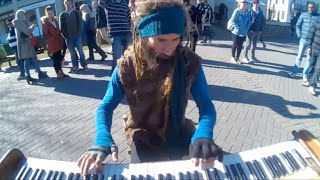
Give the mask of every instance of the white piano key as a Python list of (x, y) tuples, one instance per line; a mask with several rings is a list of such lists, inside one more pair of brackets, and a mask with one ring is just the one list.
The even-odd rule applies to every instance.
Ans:
[(226, 172), (224, 168), (224, 165), (220, 162), (216, 160), (214, 166), (214, 168), (216, 168), (218, 172), (220, 178), (225, 179), (223, 180), (227, 180)]
[(275, 154), (279, 159), (282, 163), (289, 174), (292, 174), (293, 172), (293, 171), (290, 165), (286, 159), (282, 159), (284, 158), (279, 154)]
[(148, 174), (151, 178), (152, 179), (150, 180), (155, 179), (154, 176), (154, 163), (148, 163), (147, 166), (147, 176)]

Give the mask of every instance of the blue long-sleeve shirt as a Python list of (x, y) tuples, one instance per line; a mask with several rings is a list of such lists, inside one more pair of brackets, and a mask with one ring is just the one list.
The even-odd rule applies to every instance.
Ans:
[[(112, 125), (112, 114), (114, 110), (125, 96), (123, 88), (120, 79), (118, 69), (117, 67), (113, 72), (105, 95), (102, 102), (99, 107), (97, 111), (96, 118), (96, 135), (95, 146), (110, 147), (112, 143), (114, 143), (110, 132)], [(213, 130), (216, 120), (216, 112), (213, 104), (210, 98), (209, 94), (208, 87), (202, 67), (200, 66), (193, 83), (191, 89), (191, 93), (199, 109), (199, 125), (190, 142), (193, 142), (199, 138), (207, 138), (211, 140), (213, 139)]]

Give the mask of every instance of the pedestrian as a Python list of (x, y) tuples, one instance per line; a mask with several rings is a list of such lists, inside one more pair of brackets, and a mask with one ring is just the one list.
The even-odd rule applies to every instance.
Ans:
[(64, 57), (62, 55), (63, 43), (64, 45), (63, 40), (64, 40), (61, 34), (59, 27), (58, 19), (55, 15), (54, 17), (54, 12), (52, 6), (47, 6), (45, 9), (45, 14), (46, 15), (41, 18), (44, 38), (46, 39), (48, 56), (50, 57), (53, 62), (53, 66), (55, 70), (57, 77), (57, 78), (61, 79), (67, 77), (69, 76), (65, 74), (62, 69), (62, 62)]
[[(257, 43), (259, 40), (265, 25), (266, 20), (263, 14), (263, 12), (259, 7), (259, 0), (254, 0), (252, 1), (253, 5), (252, 8), (249, 10), (251, 25), (248, 33), (247, 36), (248, 37), (246, 42), (244, 56), (242, 60), (242, 63), (248, 63), (258, 61), (258, 60), (255, 55), (255, 51), (256, 49)], [(249, 48), (251, 51), (251, 56), (252, 57), (248, 58), (248, 54)]]
[(71, 56), (72, 66), (74, 67), (72, 67), (70, 72), (76, 73), (78, 70), (78, 62), (77, 53), (75, 49), (77, 49), (77, 50), (79, 54), (80, 63), (84, 70), (88, 70), (88, 67), (86, 62), (85, 61), (85, 56), (83, 50), (82, 37), (83, 21), (81, 15), (82, 14), (78, 11), (73, 9), (73, 0), (63, 0), (66, 10), (60, 14), (59, 19), (59, 24), (60, 30), (66, 42), (69, 51)]
[(118, 60), (126, 49), (130, 45), (132, 41), (131, 24), (131, 14), (128, 0), (99, 0), (99, 2), (100, 6), (107, 10), (107, 15), (108, 27), (109, 35), (111, 36), (112, 46), (113, 57), (112, 66), (112, 72), (116, 66)]
[(247, 1), (245, 0), (239, 0), (238, 3), (238, 8), (235, 9), (231, 17), (228, 22), (228, 29), (231, 31), (233, 43), (232, 48), (232, 55), (231, 62), (235, 64), (242, 64), (239, 60), (240, 55), (243, 47), (243, 43), (245, 40), (249, 29), (251, 25), (250, 16), (249, 10), (248, 12), (247, 9)]
[(84, 22), (84, 33), (86, 33), (87, 41), (89, 49), (89, 58), (86, 60), (95, 60), (94, 55), (94, 49), (100, 54), (101, 58), (100, 60), (103, 61), (107, 58), (107, 56), (105, 52), (97, 45), (96, 40), (96, 26), (95, 17), (89, 8), (90, 7), (86, 4), (84, 4), (80, 6), (80, 10), (82, 14), (82, 18)]
[(6, 41), (9, 45), (9, 47), (13, 49), (15, 54), (16, 62), (17, 65), (19, 69), (20, 73), (19, 77), (16, 79), (19, 80), (25, 79), (24, 61), (22, 58), (22, 60), (18, 58), (17, 41), (16, 37), (15, 30), (12, 23), (12, 18), (10, 18), (6, 20), (6, 22), (9, 32), (8, 30), (8, 35), (6, 39)]
[[(314, 32), (313, 33), (314, 28), (311, 28), (319, 18), (319, 14), (316, 11), (314, 2), (309, 2), (308, 5), (308, 12), (302, 13), (300, 16), (296, 25), (296, 33), (298, 38), (300, 39), (299, 44), (299, 48), (298, 53), (295, 64), (294, 65), (291, 72), (289, 74), (291, 78), (294, 78), (297, 74), (299, 70), (300, 65), (301, 65), (304, 54), (307, 47), (311, 42), (311, 37)], [(307, 54), (306, 62), (302, 73), (303, 77), (303, 82), (306, 82), (308, 79), (308, 74), (307, 74), (310, 63), (310, 56), (311, 55)]]
[(185, 4), (186, 10), (189, 14), (190, 18), (189, 29), (189, 35), (188, 33), (190, 43), (190, 47), (193, 52), (195, 52), (198, 38), (199, 36), (197, 25), (197, 21), (200, 15), (197, 8), (189, 2), (191, 1), (189, 0), (183, 0), (184, 4)]
[[(131, 157), (131, 163), (149, 162), (171, 160), (178, 160), (188, 155), (192, 158), (192, 162), (197, 166), (201, 163), (206, 163), (212, 166), (215, 159), (222, 156), (222, 150), (213, 142), (213, 130), (216, 119), (216, 111), (210, 98), (204, 72), (201, 65), (202, 59), (188, 48), (182, 46), (182, 38), (185, 32), (186, 24), (186, 12), (180, 0), (171, 0), (147, 1), (136, 2), (135, 15), (133, 19), (133, 45), (128, 48), (118, 62), (118, 66), (114, 70), (104, 98), (97, 112), (96, 121), (96, 128), (97, 132), (94, 146), (85, 151), (78, 161), (82, 174), (86, 175), (90, 166), (94, 164), (98, 171), (102, 169), (102, 163), (108, 155), (112, 156), (113, 162), (118, 160), (118, 150), (111, 136), (112, 114), (114, 110), (124, 97), (126, 97), (130, 110), (128, 117), (125, 123), (125, 132)], [(196, 127), (194, 122), (184, 117), (189, 95), (192, 95), (199, 109), (200, 117), (199, 123)]]
[(312, 43), (308, 46), (307, 50), (307, 54), (309, 54), (310, 58), (310, 65), (308, 69), (309, 76), (308, 77), (308, 81), (304, 82), (303, 85), (305, 86), (309, 86), (308, 92), (309, 91), (312, 95), (316, 96), (318, 94), (314, 91), (317, 87), (318, 80), (320, 76), (320, 58), (319, 60), (320, 54), (320, 21), (317, 21), (314, 26), (311, 27), (313, 33), (311, 37), (311, 41)]
[(201, 15), (201, 30), (203, 37), (203, 41), (202, 39), (201, 43), (207, 43), (207, 41), (211, 42), (212, 30), (212, 26), (211, 22), (213, 18), (213, 12), (212, 7), (208, 4), (207, 0), (200, 0), (198, 6), (199, 11)]
[(37, 24), (35, 24), (35, 23), (28, 27), (27, 24), (25, 11), (21, 10), (18, 10), (15, 15), (15, 19), (13, 21), (13, 26), (14, 26), (17, 39), (18, 60), (19, 59), (20, 59), (25, 62), (24, 63), (25, 72), (27, 76), (26, 79), (28, 83), (28, 84), (32, 84), (36, 80), (30, 76), (30, 66), (33, 66), (38, 74), (39, 79), (48, 77), (46, 73), (45, 73), (40, 69), (39, 64), (36, 57), (36, 53), (31, 41), (31, 35), (34, 29), (36, 28)]
[(96, 0), (92, 2), (92, 6), (93, 12), (96, 16), (96, 23), (97, 27), (96, 34), (96, 39), (97, 45), (101, 48), (102, 43), (102, 39), (104, 40), (109, 44), (111, 44), (112, 43), (110, 38), (108, 37), (107, 28), (107, 19), (106, 10), (102, 7), (99, 4)]

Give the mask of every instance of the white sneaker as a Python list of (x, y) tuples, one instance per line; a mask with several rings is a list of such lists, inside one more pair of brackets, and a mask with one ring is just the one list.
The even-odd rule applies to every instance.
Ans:
[(248, 58), (246, 57), (245, 56), (242, 60), (243, 63), (249, 63), (250, 62)]
[(307, 87), (311, 86), (310, 85), (308, 81), (304, 81), (302, 84), (303, 86)]
[(314, 96), (316, 96), (315, 88), (311, 86), (312, 87), (309, 87), (308, 91)]
[(303, 81), (305, 82), (309, 81), (308, 80), (306, 75), (303, 75)]
[(237, 62), (235, 58), (233, 57), (232, 56), (231, 61), (233, 64), (237, 64)]

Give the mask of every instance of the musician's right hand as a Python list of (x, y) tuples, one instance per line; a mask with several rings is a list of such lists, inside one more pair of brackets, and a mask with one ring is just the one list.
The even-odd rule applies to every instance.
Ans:
[(81, 175), (82, 173), (85, 177), (87, 175), (92, 164), (94, 164), (96, 168), (97, 172), (101, 172), (103, 169), (103, 162), (108, 155), (111, 154), (112, 158), (113, 161), (116, 162), (118, 161), (118, 149), (116, 145), (112, 145), (111, 147), (107, 148), (100, 146), (95, 146), (90, 148), (82, 154), (82, 155), (78, 161), (77, 164), (81, 170)]

